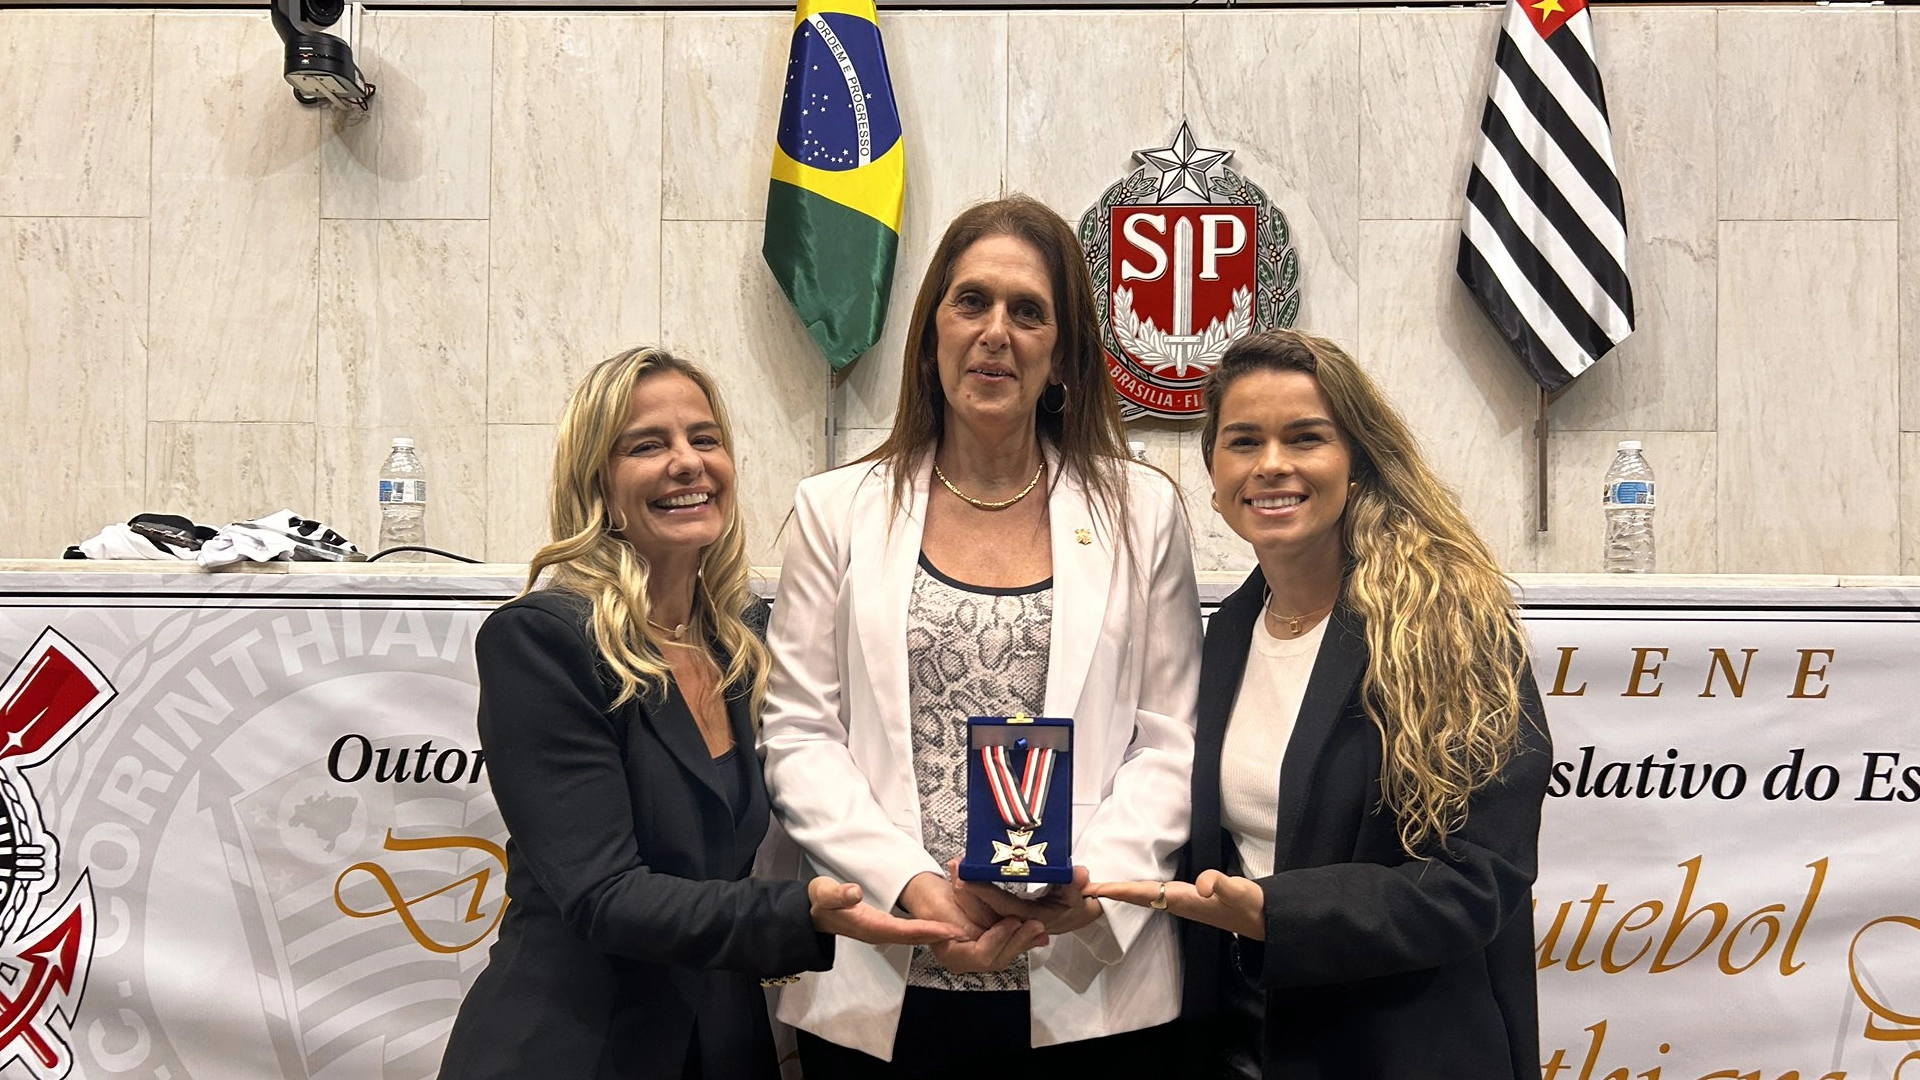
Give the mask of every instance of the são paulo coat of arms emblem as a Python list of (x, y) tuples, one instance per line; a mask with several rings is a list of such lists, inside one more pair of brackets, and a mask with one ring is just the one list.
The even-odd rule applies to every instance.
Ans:
[(1233, 151), (1200, 147), (1184, 120), (1168, 146), (1135, 152), (1140, 167), (1111, 186), (1080, 220), (1079, 237), (1089, 263), (1110, 376), (1125, 418), (1194, 419), (1203, 411), (1201, 384), (1232, 341), (1254, 330), (1291, 326), (1299, 309), (1299, 261), (1285, 216), (1258, 187), (1225, 165)]

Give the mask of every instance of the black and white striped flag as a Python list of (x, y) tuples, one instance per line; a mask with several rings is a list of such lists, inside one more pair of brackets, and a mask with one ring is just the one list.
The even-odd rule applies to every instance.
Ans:
[(1626, 226), (1602, 84), (1595, 61), (1588, 0), (1508, 0), (1476, 161), (1468, 185), (1457, 271), (1534, 377), (1549, 392), (1565, 385), (1633, 332), (1633, 302), (1626, 270)]

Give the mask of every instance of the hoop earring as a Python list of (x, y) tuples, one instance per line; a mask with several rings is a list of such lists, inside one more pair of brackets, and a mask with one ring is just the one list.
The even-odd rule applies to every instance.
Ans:
[[(1051, 414), (1056, 415), (1062, 414), (1066, 410), (1068, 397), (1067, 398), (1068, 386), (1063, 382), (1050, 384), (1040, 400), (1040, 406)], [(1057, 388), (1058, 392), (1057, 398), (1059, 403), (1057, 407), (1047, 408), (1048, 399)]]

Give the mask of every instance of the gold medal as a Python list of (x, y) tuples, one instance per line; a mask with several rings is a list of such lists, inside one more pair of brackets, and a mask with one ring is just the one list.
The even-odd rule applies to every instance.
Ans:
[(1004, 876), (1028, 876), (1031, 872), (1030, 864), (1047, 865), (1045, 852), (1049, 842), (1031, 843), (1032, 830), (1011, 829), (1008, 834), (1010, 843), (992, 840), (993, 852), (990, 862), (997, 865), (1005, 863), (1001, 870)]

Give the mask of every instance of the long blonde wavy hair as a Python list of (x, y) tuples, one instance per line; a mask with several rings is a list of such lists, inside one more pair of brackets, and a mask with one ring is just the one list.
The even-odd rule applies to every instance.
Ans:
[[(629, 419), (634, 387), (647, 379), (674, 372), (692, 380), (704, 394), (730, 454), (734, 446), (730, 422), (715, 383), (701, 368), (660, 348), (628, 349), (594, 366), (576, 387), (560, 420), (550, 491), (550, 541), (532, 556), (525, 592), (531, 592), (545, 573), (548, 587), (581, 595), (592, 603), (590, 628), (602, 658), (621, 686), (612, 706), (617, 708), (645, 690), (663, 692), (671, 673), (649, 621), (649, 564), (616, 531), (606, 492), (609, 458)], [(756, 723), (771, 663), (767, 649), (743, 616), (752, 604), (744, 526), (736, 491), (727, 503), (722, 533), (702, 554), (690, 624), (695, 641), (716, 641), (728, 657), (721, 683), (729, 694), (748, 688)]]
[(1328, 339), (1278, 329), (1251, 335), (1231, 345), (1206, 383), (1202, 453), (1210, 470), (1222, 402), (1235, 380), (1254, 371), (1299, 371), (1315, 377), (1352, 452), (1351, 490), (1341, 524), (1346, 566), (1340, 601), (1363, 619), (1371, 659), (1361, 687), (1364, 709), (1380, 732), (1384, 760), (1382, 800), (1397, 820), (1400, 844), (1414, 858), (1438, 848), (1465, 822), (1469, 797), (1497, 776), (1518, 747), (1527, 659), (1526, 641), (1509, 582), (1447, 488), (1430, 469), (1405, 421), (1353, 359)]

